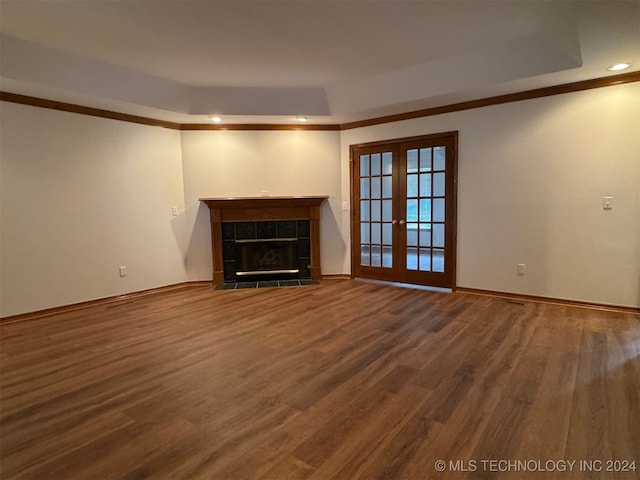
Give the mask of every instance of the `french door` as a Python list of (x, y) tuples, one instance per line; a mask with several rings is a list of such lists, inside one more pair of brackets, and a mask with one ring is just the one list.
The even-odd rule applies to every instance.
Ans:
[(441, 134), (360, 145), (351, 147), (352, 183), (352, 275), (358, 277), (451, 288), (455, 287), (456, 229), (456, 157), (457, 131)]

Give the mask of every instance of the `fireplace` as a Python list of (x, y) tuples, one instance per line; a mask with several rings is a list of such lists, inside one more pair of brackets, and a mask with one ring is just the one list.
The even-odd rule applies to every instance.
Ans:
[(246, 280), (295, 279), (308, 279), (319, 280), (321, 276), (320, 259), (320, 205), (328, 196), (320, 197), (268, 197), (246, 198), (200, 198), (210, 209), (212, 253), (213, 285)]

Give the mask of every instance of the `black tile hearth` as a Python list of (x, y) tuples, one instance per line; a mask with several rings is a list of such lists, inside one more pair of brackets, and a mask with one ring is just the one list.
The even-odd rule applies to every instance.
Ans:
[(235, 239), (256, 239), (256, 226), (257, 222), (236, 222), (235, 225)]
[(235, 284), (236, 276), (236, 262), (234, 261), (224, 261), (223, 265), (224, 271), (224, 281), (227, 282), (234, 282)]
[(235, 224), (233, 223), (222, 223), (222, 237), (223, 241), (229, 241), (227, 240), (234, 241), (235, 239)]
[(297, 238), (297, 221), (277, 221), (277, 238)]
[(308, 220), (298, 220), (297, 223), (297, 230), (298, 238), (309, 238), (310, 236), (310, 224)]
[(311, 247), (309, 238), (298, 238), (297, 245), (299, 258), (310, 259), (311, 255)]
[(309, 278), (311, 277), (310, 264), (310, 258), (300, 258), (299, 261), (299, 274), (300, 278)]
[(277, 222), (273, 221), (266, 222), (256, 222), (257, 232), (257, 239), (263, 239), (276, 238), (277, 234), (277, 228), (276, 226)]
[(274, 288), (280, 287), (301, 286), (305, 286), (318, 284), (319, 282), (309, 279), (293, 279), (291, 280), (275, 280), (251, 282), (230, 282), (215, 286), (215, 290), (235, 290), (244, 289), (265, 288), (269, 287)]
[(223, 240), (223, 258), (227, 261), (236, 261), (236, 245), (235, 240)]

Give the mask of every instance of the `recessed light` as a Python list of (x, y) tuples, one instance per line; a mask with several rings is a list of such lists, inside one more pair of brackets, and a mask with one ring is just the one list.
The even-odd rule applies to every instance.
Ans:
[(626, 69), (630, 67), (632, 65), (625, 63), (619, 63), (621, 64), (616, 64), (607, 68), (607, 70), (612, 71), (618, 71)]
[(208, 117), (212, 122), (216, 123), (220, 123), (222, 120), (223, 119), (219, 116), (210, 116)]
[(308, 117), (304, 116), (297, 116), (295, 120), (301, 123), (304, 123), (308, 121), (309, 120)]

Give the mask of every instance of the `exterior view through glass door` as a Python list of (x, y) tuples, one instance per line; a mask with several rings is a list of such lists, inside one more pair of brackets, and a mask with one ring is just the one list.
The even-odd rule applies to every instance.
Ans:
[(351, 146), (352, 174), (352, 275), (359, 277), (453, 288), (455, 284), (456, 152), (457, 132), (355, 146)]

